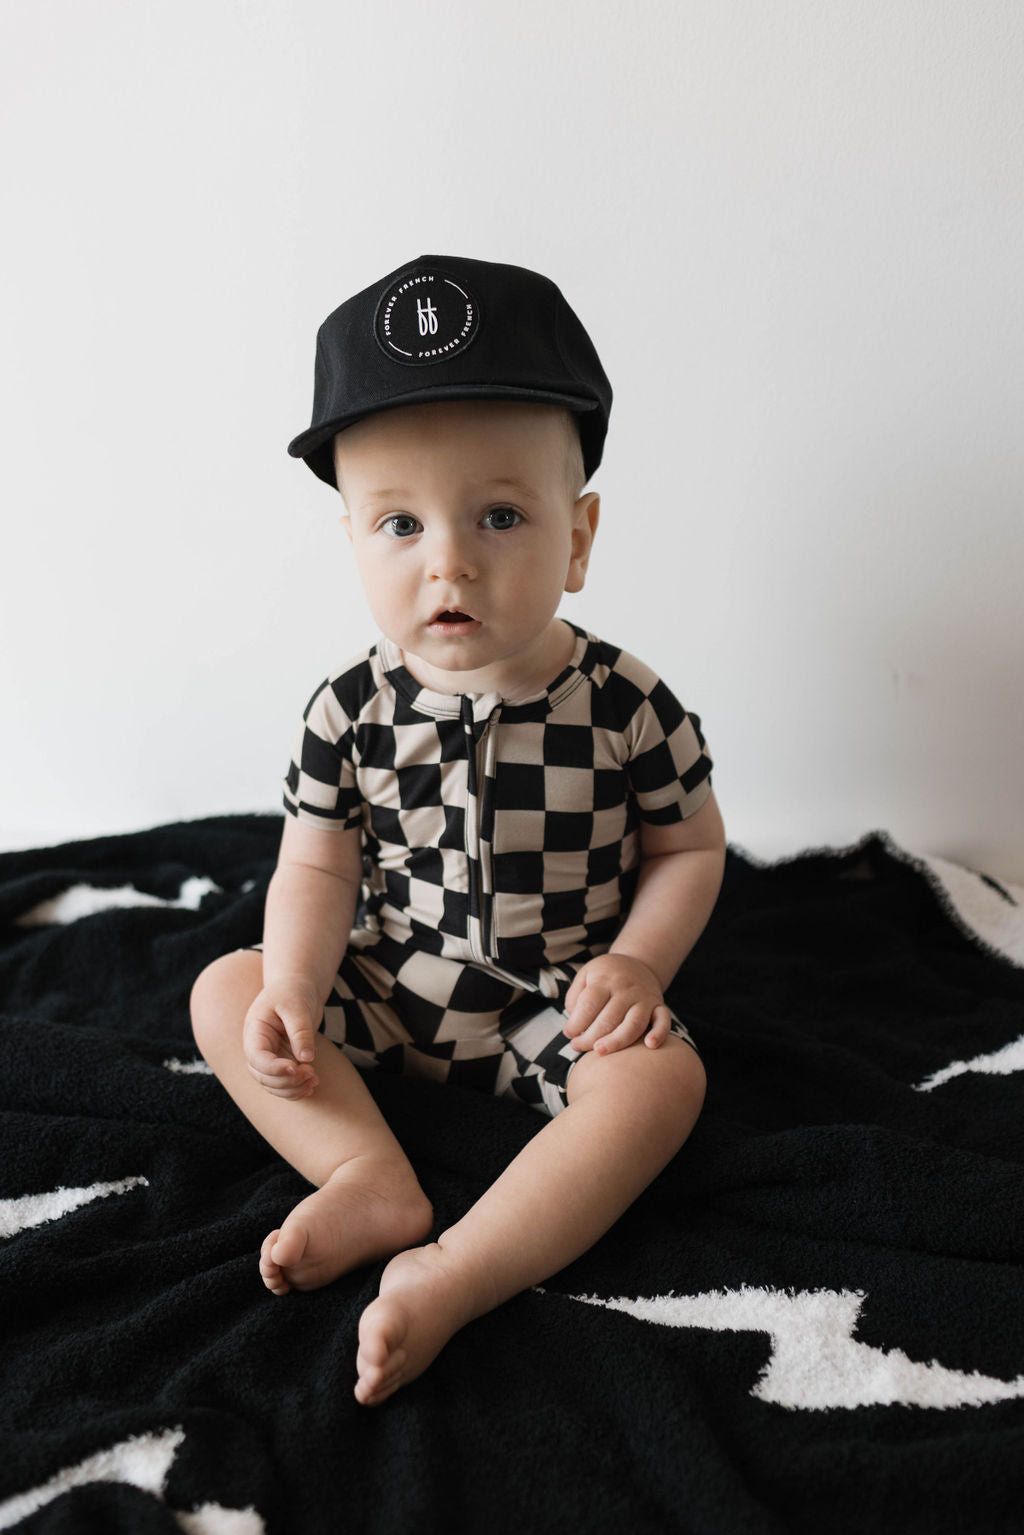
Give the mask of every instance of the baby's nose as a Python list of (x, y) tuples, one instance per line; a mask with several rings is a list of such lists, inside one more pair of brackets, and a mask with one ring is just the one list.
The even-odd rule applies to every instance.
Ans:
[(431, 538), (428, 561), (428, 574), (430, 578), (445, 581), (475, 578), (477, 572), (466, 539), (455, 533), (437, 533)]

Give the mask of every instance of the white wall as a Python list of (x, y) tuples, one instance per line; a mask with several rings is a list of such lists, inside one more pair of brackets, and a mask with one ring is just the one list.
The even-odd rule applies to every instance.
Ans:
[(309, 418), (315, 327), (341, 299), (419, 253), (457, 253), (535, 266), (559, 282), (593, 336), (616, 390), (606, 461), (595, 478), (605, 515), (590, 586), (565, 612), (653, 662), (704, 720), (731, 839), (767, 857), (884, 828), (906, 845), (1024, 878), (1024, 559), (1024, 216), (1024, 11), (1015, 0), (541, 0), (352, 3), (345, 0), (10, 0), (0, 10), (3, 207), (0, 504), (3, 508), (0, 846), (30, 845), (221, 812), (275, 808), (297, 716), (322, 674), (373, 638), (328, 491), (284, 447)]

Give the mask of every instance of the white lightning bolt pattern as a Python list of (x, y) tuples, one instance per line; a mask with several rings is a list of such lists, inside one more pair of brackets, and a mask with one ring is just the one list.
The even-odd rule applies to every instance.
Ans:
[(72, 923), (83, 917), (114, 909), (156, 907), (198, 910), (204, 896), (222, 889), (206, 876), (191, 876), (182, 883), (178, 897), (173, 899), (160, 898), (129, 885), (113, 888), (92, 886), (84, 883), (77, 884), (23, 913), (15, 919), (15, 925), (25, 927)]
[(149, 1187), (145, 1177), (132, 1177), (117, 1182), (99, 1183), (86, 1187), (67, 1188), (63, 1187), (41, 1193), (0, 1200), (0, 1238), (8, 1238), (19, 1232), (57, 1219), (96, 1200), (124, 1193), (137, 1186)]
[[(9, 1529), (74, 1488), (97, 1483), (115, 1483), (133, 1486), (163, 1501), (168, 1476), (175, 1457), (186, 1436), (182, 1428), (173, 1428), (158, 1433), (131, 1437), (62, 1470), (45, 1483), (0, 1503), (0, 1532)], [(188, 1535), (265, 1535), (265, 1524), (254, 1508), (230, 1509), (208, 1502), (193, 1511), (171, 1511), (180, 1528)]]
[(163, 1061), (164, 1067), (173, 1072), (181, 1074), (188, 1074), (213, 1075), (212, 1068), (203, 1060), (182, 1061), (176, 1057)]
[(1024, 1035), (996, 1051), (964, 1060), (958, 1060), (939, 1070), (916, 1086), (917, 1091), (928, 1092), (958, 1076), (969, 1073), (1010, 1074), (1024, 1070)]
[(973, 1406), (1024, 1397), (1024, 1375), (1008, 1381), (912, 1360), (899, 1349), (882, 1350), (852, 1338), (865, 1296), (862, 1292), (821, 1290), (792, 1292), (743, 1286), (739, 1291), (713, 1291), (700, 1294), (606, 1299), (578, 1295), (572, 1299), (624, 1312), (642, 1321), (673, 1327), (735, 1332), (764, 1332), (771, 1338), (772, 1355), (750, 1394), (762, 1401), (790, 1409), (816, 1411), (896, 1404), (929, 1408)]
[(129, 1438), (58, 1473), (47, 1482), (0, 1504), (0, 1530), (6, 1530), (73, 1488), (99, 1482), (124, 1483), (161, 1497), (174, 1458), (185, 1436), (182, 1429), (168, 1429), (161, 1433)]
[(942, 902), (960, 924), (976, 935), (986, 946), (1017, 966), (1024, 966), (1024, 887), (1004, 880), (995, 881), (981, 874), (938, 857), (902, 855), (921, 870), (937, 890)]
[(265, 1526), (262, 1519), (254, 1509), (229, 1509), (217, 1504), (205, 1504), (192, 1511), (172, 1511), (179, 1526), (188, 1535), (265, 1535)]

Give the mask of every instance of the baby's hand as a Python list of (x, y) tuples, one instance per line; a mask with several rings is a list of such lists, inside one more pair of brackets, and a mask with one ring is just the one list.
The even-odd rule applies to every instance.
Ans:
[(250, 1074), (269, 1092), (290, 1099), (308, 1097), (319, 1083), (314, 1068), (314, 1037), (323, 1013), (315, 990), (299, 979), (272, 983), (257, 996), (250, 1007), (243, 1024), (243, 1048)]
[(566, 996), (567, 1022), (563, 1030), (578, 1051), (593, 1049), (600, 1055), (625, 1048), (643, 1037), (646, 1045), (654, 1048), (662, 1044), (670, 1031), (671, 1016), (664, 1003), (662, 991), (656, 976), (642, 961), (627, 955), (609, 953), (590, 960), (578, 973)]

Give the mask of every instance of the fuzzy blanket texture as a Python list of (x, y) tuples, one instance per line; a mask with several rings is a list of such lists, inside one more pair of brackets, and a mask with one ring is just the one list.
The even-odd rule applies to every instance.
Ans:
[[(765, 866), (731, 850), (723, 893), (708, 930), (669, 993), (698, 1038), (711, 1083), (704, 1113), (690, 1142), (610, 1234), (569, 1268), (464, 1329), (425, 1375), (375, 1410), (352, 1397), (356, 1327), (384, 1265), (365, 1267), (314, 1293), (269, 1297), (256, 1272), (259, 1243), (309, 1187), (259, 1138), (196, 1056), (186, 1012), (191, 981), (210, 958), (258, 939), (280, 817), (222, 817), (0, 858), (2, 1083), (0, 1237), (3, 1333), (0, 1531), (311, 1535), (329, 1532), (747, 1532), (1020, 1532), (1024, 1509), (1024, 891), (933, 859), (914, 859), (882, 836)], [(440, 1229), (459, 1216), (544, 1122), (532, 1109), (458, 1088), (377, 1074), (367, 1080), (435, 1204)]]

